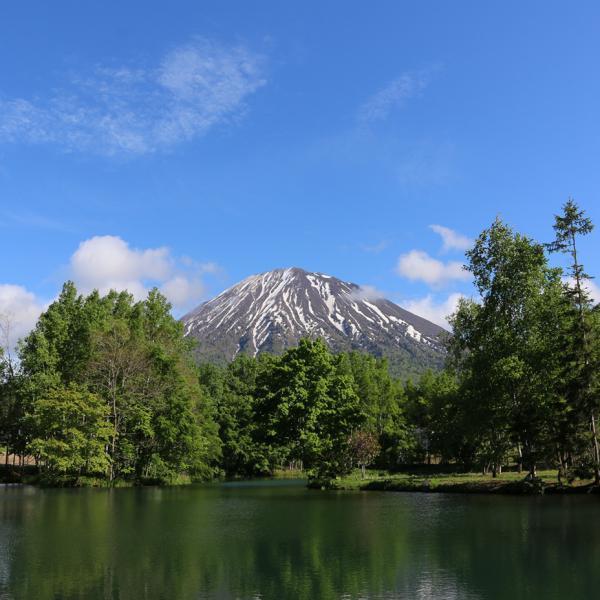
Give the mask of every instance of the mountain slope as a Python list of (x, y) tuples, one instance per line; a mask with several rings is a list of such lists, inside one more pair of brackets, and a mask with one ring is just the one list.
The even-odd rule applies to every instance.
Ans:
[(444, 329), (403, 309), (389, 300), (374, 298), (356, 284), (344, 282), (328, 275), (307, 272), (298, 268), (287, 268), (252, 276), (228, 289), (183, 317), (186, 336), (191, 336), (198, 340), (197, 354), (200, 359), (221, 362), (230, 361), (241, 351), (254, 355), (260, 352), (279, 352), (298, 343), (301, 337), (323, 338), (333, 351), (362, 350), (377, 356), (387, 356), (393, 371), (400, 375), (413, 375), (429, 368), (440, 368), (444, 358), (443, 341)]

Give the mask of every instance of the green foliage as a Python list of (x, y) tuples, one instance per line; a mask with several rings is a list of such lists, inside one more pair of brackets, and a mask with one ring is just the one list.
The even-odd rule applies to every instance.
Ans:
[(462, 389), (460, 397), (467, 405), (462, 412), (468, 418), (465, 427), (477, 440), (479, 460), (496, 468), (505, 463), (509, 452), (515, 443), (522, 447), (526, 461), (533, 471), (536, 462), (546, 457), (551, 450), (547, 426), (556, 388), (556, 365), (547, 359), (557, 356), (553, 352), (557, 333), (556, 328), (561, 326), (560, 312), (563, 306), (559, 272), (549, 268), (542, 246), (513, 231), (499, 219), (489, 229), (483, 232), (467, 255), (469, 262), (467, 268), (473, 273), (475, 285), (481, 295), (481, 302), (463, 301), (453, 319), (455, 335), (451, 342), (451, 353)]
[(351, 377), (336, 372), (336, 357), (332, 355), (322, 341), (301, 340), (299, 346), (285, 352), (280, 359), (274, 361), (269, 370), (264, 370), (258, 378), (256, 391), (257, 403), (256, 413), (263, 426), (262, 437), (272, 455), (278, 457), (281, 462), (299, 462), (320, 475), (335, 475), (344, 469), (347, 438), (352, 429), (361, 425), (365, 418)]
[(206, 396), (212, 398), (215, 406), (215, 419), (218, 425), (222, 448), (221, 469), (227, 476), (244, 476), (267, 475), (272, 469), (264, 446), (257, 441), (259, 425), (255, 419), (255, 384), (257, 375), (267, 361), (266, 355), (257, 361), (245, 355), (240, 355), (224, 369), (211, 364), (200, 365), (200, 382)]
[(107, 420), (108, 410), (106, 404), (101, 398), (84, 388), (72, 384), (67, 387), (49, 390), (46, 395), (36, 400), (30, 417), (33, 434), (29, 449), (43, 464), (50, 475), (63, 475), (69, 473), (106, 474), (109, 464), (109, 458), (104, 450), (110, 439), (111, 429)]
[[(200, 388), (188, 341), (184, 339), (181, 325), (170, 314), (170, 305), (158, 291), (152, 290), (145, 301), (137, 302), (127, 293), (111, 292), (103, 298), (95, 292), (86, 297), (77, 295), (74, 285), (68, 281), (59, 297), (41, 316), (34, 331), (23, 341), (20, 351), (21, 366), (20, 405), (24, 407), (23, 431), (28, 432), (26, 451), (35, 456), (49, 474), (96, 474), (103, 471), (109, 480), (154, 481), (174, 482), (181, 474), (204, 478), (212, 476), (216, 467), (220, 446), (211, 403)], [(95, 419), (90, 412), (83, 424), (76, 420), (77, 406), (102, 408), (102, 418)], [(90, 440), (99, 440), (94, 447), (99, 455), (81, 445), (84, 437)]]
[(599, 325), (596, 310), (593, 306), (587, 286), (590, 278), (580, 260), (578, 246), (579, 238), (590, 234), (593, 230), (592, 222), (571, 198), (564, 204), (562, 214), (555, 216), (555, 240), (546, 246), (550, 252), (558, 252), (568, 255), (570, 262), (568, 268), (568, 278), (564, 288), (564, 294), (570, 308), (566, 314), (564, 332), (560, 338), (563, 370), (560, 385), (560, 390), (564, 398), (564, 407), (568, 417), (561, 422), (563, 447), (561, 451), (571, 453), (577, 450), (583, 436), (577, 430), (577, 424), (583, 417), (588, 423), (593, 455), (592, 460), (596, 483), (600, 485), (600, 448), (597, 432), (597, 417), (600, 406), (600, 381), (598, 375), (600, 368), (600, 354)]
[[(564, 252), (570, 255), (569, 280), (564, 284), (562, 270), (550, 267), (542, 245), (513, 231), (499, 219), (479, 236), (472, 250), (467, 253), (468, 266), (480, 295), (480, 301), (463, 300), (452, 320), (454, 333), (449, 346), (450, 354), (449, 367), (456, 375), (459, 387), (454, 401), (448, 405), (454, 430), (461, 433), (472, 450), (473, 461), (484, 468), (491, 466), (494, 472), (511, 459), (528, 466), (531, 477), (535, 477), (537, 463), (558, 465), (560, 473), (589, 460), (590, 449), (594, 448), (596, 466), (600, 463), (594, 426), (598, 397), (595, 375), (598, 371), (598, 322), (585, 287), (587, 276), (577, 257), (577, 237), (592, 232), (592, 223), (571, 199), (555, 221), (556, 241), (545, 247), (554, 252)], [(465, 455), (460, 458), (457, 447), (447, 440), (443, 447), (465, 464), (470, 464)], [(593, 444), (586, 440), (586, 422), (591, 425)], [(437, 428), (443, 420), (436, 417)]]
[(347, 471), (351, 464), (350, 442), (353, 432), (363, 430), (376, 439), (378, 450), (373, 458), (381, 465), (390, 466), (397, 465), (406, 449), (414, 445), (413, 434), (404, 417), (404, 385), (390, 376), (386, 362), (364, 354), (352, 353), (332, 354), (321, 340), (302, 340), (299, 345), (278, 356), (263, 354), (255, 359), (241, 355), (224, 369), (210, 364), (200, 367), (200, 380), (205, 393), (213, 398), (223, 449), (222, 468), (227, 476), (260, 475), (287, 468), (294, 470), (302, 469), (311, 476), (331, 478)]

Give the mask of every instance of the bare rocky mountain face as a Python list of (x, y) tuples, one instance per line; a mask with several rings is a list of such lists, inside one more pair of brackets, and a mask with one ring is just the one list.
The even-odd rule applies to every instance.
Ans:
[(251, 276), (204, 303), (183, 317), (185, 334), (198, 340), (196, 352), (199, 360), (224, 363), (230, 361), (239, 353), (254, 355), (263, 352), (279, 353), (295, 345), (304, 337), (324, 339), (333, 351), (357, 350), (388, 358), (392, 372), (398, 375), (413, 376), (429, 368), (436, 369), (442, 366), (445, 356), (443, 342), (447, 332), (437, 325), (405, 310), (393, 302), (373, 295), (356, 284), (345, 282), (325, 274), (307, 272), (298, 268), (287, 268)]

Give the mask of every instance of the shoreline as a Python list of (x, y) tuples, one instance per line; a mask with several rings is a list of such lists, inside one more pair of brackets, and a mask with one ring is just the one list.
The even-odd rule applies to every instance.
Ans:
[(548, 495), (581, 495), (600, 494), (600, 486), (595, 485), (593, 481), (579, 480), (560, 485), (557, 481), (555, 472), (544, 472), (541, 476), (532, 481), (525, 479), (522, 473), (506, 473), (496, 478), (471, 473), (450, 475), (444, 474), (434, 474), (427, 476), (403, 473), (367, 476), (364, 480), (354, 474), (330, 481), (318, 480), (309, 481), (308, 488), (316, 490), (329, 490), (393, 492), (472, 494), (537, 496)]
[(198, 483), (210, 484), (261, 481), (282, 481), (296, 479), (305, 481), (307, 489), (325, 491), (386, 492), (472, 494), (536, 496), (549, 495), (600, 495), (600, 487), (590, 480), (576, 480), (560, 485), (557, 480), (557, 471), (540, 471), (538, 477), (532, 481), (525, 478), (523, 473), (513, 472), (504, 472), (495, 478), (477, 473), (457, 473), (425, 471), (410, 471), (390, 473), (370, 470), (363, 479), (359, 471), (333, 479), (307, 479), (305, 472), (293, 470), (289, 471), (276, 470), (271, 476), (248, 478), (217, 478), (207, 481), (195, 481), (187, 477), (181, 477), (177, 480), (169, 482), (160, 482), (155, 480), (137, 481), (119, 481), (110, 482), (97, 478), (66, 479), (50, 485), (32, 473), (30, 466), (27, 473), (13, 471), (1, 473), (0, 482), (5, 486), (31, 485), (42, 488), (109, 488), (162, 487), (183, 486)]

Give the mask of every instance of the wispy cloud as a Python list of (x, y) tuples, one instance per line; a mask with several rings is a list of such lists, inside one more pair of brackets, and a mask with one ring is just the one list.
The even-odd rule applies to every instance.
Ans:
[(244, 113), (248, 97), (265, 84), (262, 58), (242, 46), (226, 47), (201, 38), (197, 38), (189, 43), (175, 48), (162, 57), (157, 66), (140, 68), (124, 65), (116, 68), (98, 67), (89, 74), (72, 76), (64, 87), (45, 98), (0, 98), (0, 143), (56, 144), (69, 151), (82, 151), (105, 155), (141, 155), (166, 149), (201, 136), (216, 125), (234, 121)]
[(456, 145), (449, 142), (441, 142), (421, 141), (410, 145), (404, 156), (400, 157), (395, 168), (397, 179), (402, 185), (414, 186), (433, 185), (446, 185), (456, 178)]
[(390, 244), (389, 240), (382, 240), (373, 244), (361, 244), (360, 248), (365, 252), (374, 254), (378, 254), (384, 251)]
[(457, 261), (443, 262), (428, 255), (425, 251), (419, 250), (413, 250), (404, 254), (399, 257), (396, 269), (397, 274), (408, 279), (415, 281), (421, 281), (433, 287), (438, 288), (452, 281), (469, 281), (471, 277), (470, 273), (465, 270), (463, 264)]
[(450, 228), (441, 225), (433, 224), (428, 227), (442, 238), (443, 246), (442, 251), (447, 252), (453, 250), (464, 251), (468, 249), (472, 246), (473, 242), (470, 238), (461, 234)]
[(367, 124), (387, 119), (393, 110), (400, 108), (410, 99), (417, 96), (426, 88), (430, 81), (432, 70), (425, 70), (414, 72), (406, 72), (391, 81), (365, 101), (358, 111), (358, 119), (360, 123)]
[(0, 213), (0, 227), (15, 227), (31, 229), (38, 229), (59, 231), (66, 232), (72, 232), (73, 228), (61, 220), (57, 219), (41, 214), (27, 211), (23, 212), (15, 212), (7, 211)]

